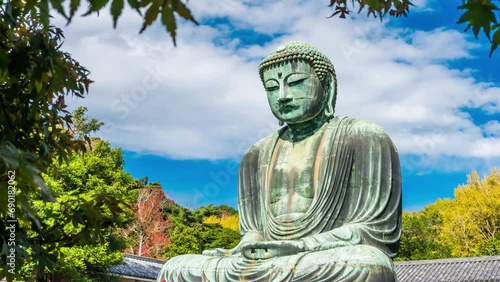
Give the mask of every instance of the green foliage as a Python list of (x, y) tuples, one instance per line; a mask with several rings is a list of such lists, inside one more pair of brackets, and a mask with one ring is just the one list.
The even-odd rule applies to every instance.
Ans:
[[(482, 29), (488, 39), (492, 44), (490, 52), (490, 57), (494, 51), (497, 47), (500, 42), (500, 35), (499, 30), (500, 26), (497, 21), (496, 16), (494, 11), (499, 11), (498, 7), (490, 0), (466, 0), (463, 5), (458, 7), (458, 9), (466, 10), (465, 11), (460, 18), (457, 23), (467, 23), (466, 31), (471, 28), (477, 40), (479, 31)], [(497, 30), (494, 35), (492, 40), (490, 34), (491, 30)]]
[[(78, 0), (52, 0), (48, 1), (28, 0), (15, 0), (5, 3), (1, 2), (4, 7), (3, 11), (12, 19), (16, 21), (27, 15), (35, 16), (35, 20), (39, 22), (46, 29), (49, 27), (50, 11), (54, 11), (64, 17), (69, 24), (80, 7), (83, 1), (89, 9), (82, 16), (87, 16), (95, 13), (99, 13), (104, 9), (107, 4), (111, 2), (110, 9), (110, 13), (113, 19), (113, 26), (116, 27), (119, 18), (122, 14), (125, 7), (125, 0), (88, 0), (84, 1)], [(193, 23), (198, 24), (184, 2), (180, 0), (128, 0), (127, 3), (129, 7), (135, 10), (143, 19), (143, 23), (140, 31), (141, 33), (157, 19), (161, 14), (161, 21), (170, 35), (175, 46), (176, 38), (176, 17), (180, 17)]]
[(225, 215), (237, 215), (237, 211), (233, 208), (229, 206), (225, 205), (215, 206), (211, 204), (193, 210), (180, 206), (176, 204), (169, 204), (163, 207), (163, 211), (166, 217), (167, 217), (175, 224), (179, 223), (180, 224), (189, 225), (193, 223), (199, 223), (203, 222), (204, 218), (212, 215), (216, 215), (220, 216)]
[[(371, 15), (375, 18), (378, 16), (381, 20), (388, 13), (392, 16), (397, 17), (404, 16), (406, 17), (409, 11), (409, 7), (414, 5), (408, 0), (351, 0), (349, 1), (353, 6), (358, 5), (359, 7), (358, 14), (366, 8), (367, 12), (367, 17)], [(334, 13), (329, 17), (333, 17), (337, 15), (341, 18), (346, 18), (346, 15), (350, 14), (348, 7), (348, 0), (330, 0), (330, 4), (327, 6), (334, 8)]]
[[(496, 49), (500, 43), (500, 26), (497, 21), (495, 13), (499, 10), (492, 0), (462, 0), (463, 4), (457, 8), (464, 11), (457, 23), (467, 23), (466, 31), (471, 28), (477, 40), (479, 31), (482, 29), (487, 38), (491, 42), (490, 57)], [(359, 7), (358, 13), (367, 10), (367, 16), (379, 17), (381, 19), (388, 14), (393, 17), (408, 16), (410, 6), (415, 6), (408, 0), (350, 0), (350, 5)], [(350, 12), (348, 5), (348, 0), (330, 0), (329, 7), (333, 7), (334, 11), (330, 17), (338, 16), (344, 19)], [(492, 38), (490, 35), (493, 30), (496, 30)]]
[(205, 239), (202, 243), (202, 249), (206, 250), (218, 248), (230, 249), (235, 247), (239, 242), (241, 238), (240, 234), (236, 231), (228, 228), (225, 228), (217, 224), (218, 225), (213, 225), (208, 228), (204, 234), (202, 234), (203, 238)]
[(493, 256), (499, 256), (500, 254), (500, 232), (495, 233), (495, 237), (489, 238), (483, 242), (479, 243), (479, 253), (486, 255)]
[[(42, 233), (42, 225), (32, 207), (32, 196), (36, 194), (39, 200), (54, 201), (51, 189), (46, 185), (41, 176), (54, 161), (61, 163), (69, 160), (75, 152), (82, 152), (86, 150), (84, 139), (74, 139), (70, 129), (72, 122), (71, 114), (67, 110), (65, 99), (69, 94), (81, 98), (87, 93), (90, 82), (89, 72), (67, 53), (61, 50), (63, 35), (60, 29), (47, 25), (43, 29), (37, 13), (23, 14), (24, 2), (11, 1), (7, 2), (1, 1), (0, 6), (0, 164), (1, 179), (0, 191), (7, 191), (10, 187), (16, 192), (15, 201), (16, 210), (12, 213), (8, 212), (7, 193), (0, 193), (0, 238), (2, 246), (0, 254), (0, 277), (6, 274), (6, 257), (9, 246), (5, 219), (9, 217), (29, 226), (36, 233)], [(16, 269), (21, 269), (21, 262), (27, 259), (29, 249), (36, 253), (40, 252), (31, 248), (33, 243), (25, 230), (16, 225)], [(54, 259), (54, 255), (47, 251), (44, 257), (49, 265)], [(7, 183), (9, 178), (13, 184)]]
[(482, 0), (480, 1), (469, 1), (457, 8), (466, 10), (457, 23), (468, 23), (467, 30), (471, 27), (476, 38), (477, 38), (479, 32), (482, 28), (489, 40), (490, 38), (490, 32), (491, 28), (490, 23), (497, 23), (496, 17), (493, 11), (499, 9), (494, 4), (487, 0)]
[(193, 226), (179, 224), (175, 225), (169, 234), (170, 238), (170, 244), (166, 246), (165, 251), (165, 255), (167, 258), (172, 257), (183, 254), (197, 254), (201, 253), (201, 237), (200, 235), (202, 227), (201, 225), (197, 224)]
[(470, 176), (467, 184), (459, 187), (455, 191), (455, 199), (440, 200), (428, 206), (424, 210), (417, 212), (404, 212), (400, 251), (396, 260), (412, 260), (454, 257), (487, 256), (500, 254), (500, 170), (494, 168), (489, 176), (480, 179), (477, 173), (473, 172)]
[[(45, 275), (52, 278), (51, 281), (70, 280), (68, 281), (89, 282), (101, 281), (104, 282), (117, 282), (121, 280), (115, 275), (107, 272), (107, 268), (113, 265), (117, 265), (121, 263), (123, 259), (123, 245), (111, 246), (113, 243), (107, 242), (103, 244), (90, 244), (86, 246), (76, 246), (69, 248), (61, 248), (61, 256), (57, 264), (52, 273)], [(25, 281), (32, 277), (32, 274), (35, 270), (35, 264), (29, 264), (24, 267), (21, 278)]]
[(212, 215), (231, 214), (237, 212), (232, 208), (226, 205), (218, 206), (209, 205), (192, 210), (173, 204), (166, 205), (163, 209), (165, 215), (172, 222), (172, 226), (168, 234), (170, 238), (170, 244), (165, 247), (165, 257), (171, 257), (183, 254), (198, 254), (205, 250), (217, 248), (222, 248), (229, 249), (235, 247), (239, 241), (241, 237), (237, 231), (223, 227), (219, 224), (211, 224), (203, 223), (204, 218)]
[[(123, 170), (123, 156), (120, 149), (113, 149), (108, 142), (94, 138), (87, 147), (85, 154), (74, 152), (69, 155), (66, 162), (60, 163), (54, 159), (48, 168), (41, 175), (50, 193), (48, 198), (41, 193), (26, 192), (18, 188), (18, 194), (23, 192), (30, 205), (31, 216), (17, 216), (18, 224), (16, 231), (17, 262), (15, 278), (25, 281), (34, 277), (39, 281), (51, 281), (68, 278), (74, 281), (112, 281), (116, 278), (107, 273), (108, 268), (121, 262), (125, 245), (124, 239), (116, 234), (117, 229), (126, 227), (132, 218), (131, 204), (134, 189), (140, 187), (140, 183)], [(85, 115), (86, 108), (79, 108), (72, 114), (76, 126), (70, 130), (77, 136), (97, 130), (103, 124)], [(2, 276), (6, 275), (5, 265), (2, 264)], [(1, 234), (5, 243), (5, 235)], [(14, 277), (8, 275), (9, 280)]]
[(230, 216), (231, 215), (238, 215), (238, 211), (235, 209), (227, 205), (221, 205), (217, 207), (220, 211), (219, 213), (228, 212)]
[(21, 225), (27, 233), (30, 244), (30, 258), (34, 261), (33, 270), (35, 275), (40, 278), (46, 276), (47, 271), (69, 275), (79, 281), (90, 279), (98, 273), (105, 273), (106, 268), (120, 262), (124, 245), (114, 232), (119, 228), (125, 227), (132, 218), (131, 206), (132, 200), (130, 191), (136, 188), (136, 183), (129, 174), (123, 171), (123, 157), (120, 149), (112, 149), (108, 142), (95, 139), (94, 148), (88, 151), (85, 155), (73, 154), (69, 162), (64, 164), (54, 163), (43, 176), (47, 184), (53, 192), (55, 201), (45, 201), (33, 194), (31, 200), (33, 208), (40, 220), (42, 232), (37, 232), (30, 223), (25, 222)]
[[(3, 173), (8, 170), (17, 170), (18, 188), (27, 194), (36, 190), (36, 186), (43, 184), (37, 173), (42, 172), (51, 164), (54, 157), (61, 161), (66, 160), (73, 151), (84, 150), (84, 143), (80, 140), (74, 140), (70, 132), (66, 130), (72, 123), (70, 114), (66, 109), (65, 97), (69, 95), (83, 97), (92, 81), (88, 78), (89, 72), (77, 62), (67, 53), (60, 50), (63, 37), (61, 30), (51, 26), (44, 30), (40, 29), (39, 23), (31, 18), (18, 18), (17, 22), (12, 22), (13, 7), (8, 8), (8, 4), (1, 4), (2, 17), (0, 23), (0, 132), (2, 132), (0, 139), (0, 169)], [(2, 201), (1, 211), (3, 215), (5, 206)], [(2, 181), (0, 185), (4, 190), (6, 182)]]
[(166, 205), (163, 208), (163, 212), (166, 218), (167, 218), (171, 221), (174, 226), (177, 225), (189, 225), (192, 223), (197, 221), (197, 220), (193, 215), (191, 210), (189, 209), (173, 203)]
[(226, 215), (237, 215), (238, 213), (235, 209), (231, 207), (226, 205), (214, 206), (213, 204), (209, 204), (209, 205), (198, 208), (193, 211), (193, 215), (197, 218), (198, 221), (202, 220), (206, 217), (213, 215), (219, 216), (220, 217)]
[(114, 0), (112, 1), (111, 10), (111, 14), (113, 17), (113, 25), (116, 29), (117, 21), (123, 10), (124, 6), (124, 0)]
[(62, 257), (57, 266), (54, 272), (60, 274), (64, 274), (64, 277), (72, 281), (92, 282), (95, 281), (120, 281), (117, 278), (107, 272), (107, 268), (110, 266), (117, 265), (121, 263), (123, 259), (123, 249), (124, 247), (123, 240), (110, 235), (104, 244), (95, 243), (84, 246), (78, 246), (62, 249)]
[(437, 237), (441, 231), (442, 218), (439, 212), (430, 206), (419, 212), (403, 212), (403, 222), (401, 238), (401, 244), (398, 256), (394, 259), (399, 261), (447, 258), (451, 256), (451, 248), (449, 245), (443, 244), (437, 241)]
[(170, 244), (165, 247), (165, 257), (172, 257), (183, 254), (199, 254), (204, 250), (219, 248), (229, 249), (236, 246), (240, 239), (240, 234), (232, 229), (224, 228), (217, 224), (212, 225), (200, 223), (196, 223), (189, 225), (175, 225), (170, 234)]
[(99, 122), (97, 119), (89, 117), (86, 113), (87, 113), (87, 107), (79, 107), (72, 112), (73, 128), (73, 133), (75, 137), (83, 136), (81, 137), (87, 136), (94, 132), (97, 132), (100, 128), (100, 127), (104, 125), (104, 122)]
[[(83, 2), (89, 7), (83, 16), (101, 12), (110, 1), (110, 11), (113, 21), (113, 25), (116, 29), (117, 22), (126, 5), (124, 0), (50, 0), (45, 1), (31, 0), (15, 0), (2, 3), (3, 11), (11, 20), (16, 21), (21, 17), (28, 15), (37, 15), (35, 19), (47, 29), (51, 15), (48, 12), (52, 10), (65, 17), (69, 24)], [(182, 18), (193, 23), (198, 24), (188, 7), (182, 0), (127, 0), (128, 7), (134, 10), (144, 19), (140, 29), (141, 33), (160, 17), (160, 21), (170, 35), (175, 46), (177, 25), (176, 17)], [(500, 43), (500, 26), (497, 21), (495, 12), (499, 10), (492, 0), (462, 0), (463, 4), (457, 7), (464, 11), (457, 23), (467, 23), (466, 31), (471, 28), (476, 38), (481, 28), (491, 43), (490, 57)], [(410, 6), (414, 6), (410, 0), (330, 0), (329, 6), (334, 10), (331, 17), (338, 16), (344, 19), (350, 12), (348, 4), (358, 7), (358, 13), (367, 10), (367, 16), (379, 17), (381, 20), (388, 14), (393, 17), (409, 16)], [(0, 66), (5, 60), (5, 56), (0, 53)], [(495, 30), (493, 37), (489, 35)]]
[(237, 215), (222, 216), (220, 217), (215, 215), (211, 215), (213, 216), (206, 217), (203, 222), (207, 224), (213, 224), (217, 223), (221, 225), (223, 227), (231, 229), (237, 231), (239, 231), (239, 219)]
[(498, 233), (500, 233), (500, 170), (493, 168), (491, 174), (481, 179), (477, 173), (473, 172), (469, 177), (467, 184), (459, 187), (455, 190), (455, 198), (452, 205), (442, 211), (443, 221), (442, 231), (440, 235), (440, 241), (449, 241), (452, 246), (452, 255), (456, 257), (490, 255), (488, 254), (498, 252)]

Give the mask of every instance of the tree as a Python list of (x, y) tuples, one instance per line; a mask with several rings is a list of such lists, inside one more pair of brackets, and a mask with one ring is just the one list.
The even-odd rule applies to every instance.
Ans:
[(239, 233), (233, 230), (221, 226), (217, 224), (211, 225), (212, 224), (195, 223), (190, 225), (174, 225), (170, 233), (170, 244), (167, 245), (165, 249), (165, 254), (166, 258), (184, 254), (199, 254), (204, 250), (219, 248), (229, 249), (235, 247), (241, 238)]
[[(23, 252), (23, 256), (16, 257), (18, 265), (14, 276), (25, 281), (35, 279), (39, 281), (58, 281), (63, 277), (75, 281), (113, 281), (106, 269), (121, 262), (123, 256), (124, 240), (116, 232), (118, 228), (124, 228), (132, 218), (131, 204), (133, 200), (131, 191), (138, 188), (138, 181), (134, 180), (131, 175), (123, 171), (123, 156), (121, 150), (111, 148), (109, 143), (94, 137), (87, 146), (86, 154), (73, 152), (63, 164), (55, 159), (41, 176), (44, 180), (51, 194), (49, 200), (42, 193), (31, 193), (26, 196), (32, 207), (31, 211), (37, 220), (18, 218), (19, 225), (16, 231), (24, 237), (19, 249)], [(85, 115), (86, 109), (78, 109), (79, 115), (77, 122), (83, 124), (94, 121)], [(101, 123), (95, 123), (93, 128), (88, 133), (99, 129)], [(8, 275), (9, 281), (13, 275)], [(85, 128), (91, 128), (90, 124)]]
[[(128, 7), (138, 12), (143, 18), (143, 23), (140, 32), (142, 32), (159, 17), (163, 25), (176, 45), (177, 16), (193, 23), (198, 24), (191, 12), (183, 1), (179, 0), (127, 0)], [(491, 43), (490, 57), (500, 44), (500, 25), (496, 18), (499, 8), (492, 2), (495, 0), (464, 0), (458, 8), (464, 11), (457, 23), (467, 25), (465, 32), (471, 28), (477, 40), (480, 31), (482, 30)], [(367, 10), (367, 16), (379, 17), (381, 19), (388, 14), (393, 17), (409, 16), (410, 6), (414, 6), (410, 0), (329, 0), (329, 6), (334, 10), (331, 17), (338, 16), (344, 18), (351, 13), (347, 4), (352, 4), (353, 9), (358, 9), (358, 13)], [(67, 1), (69, 7), (65, 9), (64, 0), (57, 1), (17, 0), (9, 4), (8, 0), (5, 11), (17, 11), (8, 14), (15, 19), (29, 13), (38, 15), (39, 21), (45, 26), (49, 26), (49, 20), (50, 16), (48, 12), (52, 9), (64, 17), (69, 24), (81, 5), (81, 0), (73, 0)], [(113, 24), (116, 28), (118, 19), (121, 15), (125, 6), (124, 0), (87, 0), (88, 8), (83, 15), (87, 16), (99, 12), (104, 9), (107, 4), (111, 1), (110, 12), (113, 18)]]
[(237, 215), (224, 215), (220, 216), (212, 215), (213, 216), (206, 217), (203, 221), (204, 224), (220, 224), (222, 227), (230, 229), (235, 231), (239, 231), (239, 219)]
[(48, 281), (49, 277), (60, 276), (58, 272), (80, 281), (92, 281), (86, 274), (93, 272), (104, 272), (106, 267), (120, 262), (122, 248), (118, 238), (114, 233), (117, 228), (124, 226), (131, 218), (129, 207), (131, 200), (129, 192), (135, 185), (132, 177), (122, 170), (123, 160), (120, 149), (111, 149), (109, 143), (99, 140), (95, 140), (93, 149), (83, 156), (77, 154), (73, 155), (67, 164), (54, 164), (43, 177), (53, 193), (55, 201), (46, 201), (35, 195), (31, 195), (30, 199), (40, 223), (42, 232), (36, 232), (31, 223), (23, 222), (20, 226), (28, 233), (29, 247), (25, 247), (29, 255), (24, 271), (25, 278), (36, 276), (38, 281)]
[[(69, 161), (74, 152), (82, 152), (86, 150), (85, 141), (91, 141), (84, 135), (98, 124), (87, 123), (88, 129), (73, 123), (80, 113), (76, 112), (74, 118), (67, 110), (65, 99), (69, 94), (82, 98), (88, 93), (90, 84), (89, 71), (61, 49), (64, 36), (61, 30), (51, 25), (49, 11), (53, 9), (64, 16), (69, 23), (81, 4), (79, 0), (70, 0), (69, 10), (65, 9), (62, 1), (13, 0), (15, 1), (0, 1), (0, 151), (1, 191), (12, 191), (12, 198), (5, 193), (0, 193), (0, 235), (2, 246), (0, 253), (0, 276), (6, 275), (7, 263), (16, 264), (13, 268), (20, 269), (23, 260), (32, 256), (25, 251), (36, 249), (23, 228), (14, 223), (11, 233), (5, 221), (9, 216), (13, 221), (30, 222), (36, 234), (43, 234), (43, 226), (37, 212), (31, 208), (31, 195), (41, 194), (41, 199), (48, 201), (55, 201), (53, 193), (42, 177), (55, 158), (60, 165)], [(128, 4), (139, 12), (145, 11), (142, 31), (155, 20), (159, 12), (175, 43), (175, 14), (195, 22), (186, 6), (178, 0), (158, 1), (139, 1), (129, 0)], [(89, 8), (86, 14), (98, 13), (109, 1), (104, 0), (88, 0)], [(113, 0), (111, 9), (115, 25), (124, 5), (124, 0)], [(16, 237), (15, 246), (9, 245), (11, 236)], [(6, 257), (15, 253), (14, 263)], [(42, 248), (38, 253), (45, 254)], [(75, 129), (81, 133), (75, 135)], [(47, 262), (53, 261), (47, 258)]]
[[(66, 0), (50, 1), (26, 0), (14, 0), (12, 1), (2, 2), (2, 13), (9, 17), (14, 21), (27, 15), (32, 16), (43, 28), (48, 29), (50, 25), (50, 11), (55, 11), (66, 19), (69, 24), (81, 6), (83, 1), (88, 8), (82, 16), (87, 16), (93, 14), (99, 14), (111, 1), (110, 12), (113, 18), (113, 26), (116, 27), (118, 20), (122, 13), (125, 6), (124, 0), (90, 0), (84, 1), (76, 0), (64, 1)], [(176, 28), (177, 30), (176, 16), (180, 17), (193, 23), (198, 24), (184, 2), (180, 0), (127, 0), (128, 6), (137, 12), (143, 19), (143, 23), (140, 29), (141, 33), (159, 17), (167, 32), (171, 35), (174, 45), (176, 41)]]
[(416, 212), (404, 212), (400, 250), (396, 260), (412, 260), (454, 257), (484, 256), (500, 254), (500, 170), (493, 168), (491, 174), (481, 179), (476, 172), (470, 173), (467, 185), (459, 186), (455, 191), (455, 198), (439, 200), (427, 206), (424, 210)]
[[(71, 115), (66, 109), (65, 96), (72, 95), (82, 98), (87, 92), (91, 81), (88, 77), (89, 72), (69, 55), (60, 49), (63, 37), (61, 30), (51, 26), (42, 29), (39, 22), (30, 15), (24, 17), (18, 16), (19, 9), (12, 9), (11, 5), (2, 1), (0, 5), (0, 167), (2, 181), (0, 181), (0, 236), (2, 247), (0, 253), (0, 276), (6, 276), (7, 263), (15, 264), (16, 269), (20, 269), (20, 262), (29, 255), (25, 252), (32, 242), (28, 239), (28, 235), (17, 223), (22, 222), (30, 222), (35, 232), (41, 233), (42, 225), (31, 205), (32, 196), (37, 195), (45, 201), (55, 201), (51, 189), (44, 182), (42, 176), (55, 160), (59, 162), (68, 161), (75, 151), (85, 151), (85, 138), (75, 139), (69, 129), (72, 123)], [(7, 219), (14, 221), (12, 229), (7, 229)], [(15, 263), (7, 259), (7, 255), (15, 255)], [(9, 241), (11, 235), (15, 235), (15, 241)], [(2, 193), (8, 191), (12, 194)]]
[(143, 180), (144, 188), (138, 190), (136, 200), (133, 207), (135, 218), (131, 224), (125, 229), (121, 229), (120, 234), (127, 239), (127, 252), (141, 256), (146, 256), (156, 258), (162, 258), (163, 251), (166, 245), (170, 243), (169, 239), (165, 232), (169, 225), (165, 217), (162, 212), (162, 207), (173, 202), (166, 197), (161, 185), (157, 182), (147, 184), (147, 178)]
[(35, 195), (30, 196), (35, 213), (40, 220), (42, 233), (34, 231), (32, 224), (26, 222), (20, 226), (27, 231), (30, 247), (25, 250), (30, 254), (28, 264), (32, 270), (27, 277), (36, 276), (39, 281), (49, 281), (51, 277), (63, 274), (78, 281), (95, 281), (92, 275), (106, 272), (107, 267), (120, 263), (125, 242), (116, 233), (117, 229), (125, 226), (132, 218), (131, 208), (132, 200), (130, 191), (136, 188), (136, 183), (129, 174), (123, 171), (123, 157), (120, 149), (112, 149), (107, 141), (94, 140), (93, 147), (84, 155), (74, 154), (68, 163), (60, 165), (56, 163), (50, 167), (44, 178), (54, 195), (54, 201), (46, 201)]
[(500, 234), (500, 170), (496, 169), (492, 169), (491, 174), (480, 179), (479, 175), (475, 172), (469, 175), (467, 184), (459, 187), (455, 191), (455, 198), (452, 205), (443, 211), (443, 222), (442, 231), (440, 235), (440, 240), (449, 242), (452, 247), (452, 255), (456, 257), (488, 255), (500, 254)]
[[(472, 29), (476, 40), (481, 29), (491, 43), (490, 58), (500, 43), (500, 25), (496, 18), (499, 9), (493, 2), (493, 0), (462, 0), (462, 4), (457, 8), (465, 11), (458, 20), (457, 24), (467, 24), (465, 31)], [(367, 16), (371, 15), (376, 18), (377, 16), (381, 19), (388, 14), (393, 17), (407, 16), (410, 10), (410, 6), (414, 6), (410, 0), (330, 0), (329, 6), (335, 10), (330, 17), (338, 16), (344, 19), (351, 12), (348, 8), (348, 2), (354, 7), (358, 6), (358, 13), (367, 9)], [(494, 31), (493, 37), (490, 35)]]
[(439, 242), (437, 239), (441, 231), (442, 223), (443, 220), (438, 207), (449, 204), (452, 200), (442, 200), (444, 201), (439, 201), (435, 204), (428, 206), (423, 210), (418, 212), (403, 212), (402, 219), (402, 224), (401, 245), (395, 260), (405, 261), (406, 260), (416, 260), (431, 259), (448, 258), (451, 254), (451, 248), (448, 244)]
[(103, 126), (105, 122), (101, 122), (94, 118), (87, 116), (87, 107), (79, 107), (73, 111), (72, 114), (73, 128), (70, 129), (74, 137), (77, 138), (81, 137), (83, 138), (88, 135), (99, 130), (101, 126)]
[(192, 211), (173, 203), (164, 207), (163, 211), (172, 224), (168, 232), (170, 243), (165, 249), (165, 257), (171, 257), (183, 254), (198, 254), (207, 249), (222, 248), (230, 249), (237, 245), (241, 237), (239, 233), (232, 229), (223, 227), (218, 223), (208, 223), (206, 219), (215, 216), (222, 217), (222, 215), (234, 217), (236, 212), (233, 208), (224, 205), (220, 206), (216, 206), (210, 205), (196, 209)]

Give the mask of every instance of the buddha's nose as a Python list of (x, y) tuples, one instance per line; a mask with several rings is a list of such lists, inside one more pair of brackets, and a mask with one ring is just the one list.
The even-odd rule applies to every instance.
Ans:
[(278, 100), (280, 103), (284, 103), (292, 100), (292, 97), (289, 95), (287, 89), (286, 91), (286, 87), (281, 87), (279, 91)]

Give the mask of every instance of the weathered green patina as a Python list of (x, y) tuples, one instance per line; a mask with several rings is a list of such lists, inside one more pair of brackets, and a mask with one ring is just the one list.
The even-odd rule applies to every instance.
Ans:
[(274, 134), (254, 144), (244, 155), (239, 172), (239, 212), (242, 241), (232, 250), (221, 249), (204, 251), (202, 255), (184, 255), (173, 258), (166, 263), (158, 277), (158, 281), (346, 281), (361, 281), (384, 282), (396, 280), (392, 260), (398, 249), (401, 230), (401, 176), (397, 151), (387, 134), (378, 126), (365, 121), (344, 117), (333, 117), (336, 97), (336, 79), (333, 66), (328, 59), (315, 48), (305, 43), (292, 42), (278, 48), (260, 64), (259, 72), (266, 92), (271, 110), (277, 119), (287, 125)]

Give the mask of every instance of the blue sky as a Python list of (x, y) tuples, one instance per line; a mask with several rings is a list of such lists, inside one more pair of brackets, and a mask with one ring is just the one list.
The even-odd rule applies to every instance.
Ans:
[(129, 10), (120, 18), (117, 29), (113, 31), (111, 17), (104, 12), (98, 17), (77, 18), (65, 30), (66, 40), (64, 48), (91, 71), (94, 82), (87, 98), (70, 100), (72, 107), (87, 105), (90, 114), (106, 123), (100, 135), (117, 147), (123, 148), (126, 158), (125, 169), (137, 178), (148, 176), (151, 181), (160, 181), (169, 195), (180, 204), (193, 208), (211, 203), (237, 206), (237, 168), (242, 155), (250, 145), (280, 128), (268, 108), (265, 93), (258, 78), (257, 67), (260, 60), (276, 47), (290, 40), (306, 41), (316, 46), (333, 61), (339, 80), (336, 114), (366, 119), (381, 125), (390, 134), (400, 153), (403, 176), (403, 209), (418, 210), (440, 198), (453, 197), (453, 189), (466, 182), (468, 173), (475, 169), (482, 175), (500, 164), (500, 52), (488, 58), (489, 44), (483, 34), (477, 41), (470, 32), (464, 33), (465, 26), (455, 24), (461, 12), (455, 8), (461, 2), (417, 0), (408, 18), (379, 20), (356, 14), (347, 19), (326, 19), (331, 13), (327, 1), (197, 0), (188, 3), (201, 26), (180, 21), (176, 49), (159, 22), (139, 36), (141, 18)]

